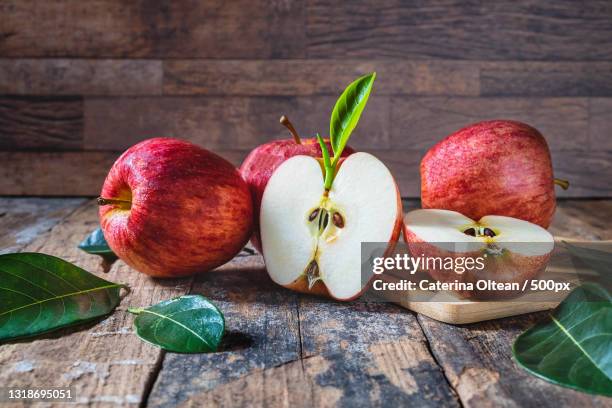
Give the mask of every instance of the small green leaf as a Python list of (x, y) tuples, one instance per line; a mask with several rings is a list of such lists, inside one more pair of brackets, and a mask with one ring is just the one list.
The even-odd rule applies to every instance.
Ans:
[(90, 254), (98, 255), (110, 262), (111, 262), (117, 259), (117, 257), (111, 249), (110, 249), (101, 229), (102, 228), (97, 228), (81, 242), (78, 246), (78, 248)]
[(124, 286), (104, 280), (66, 261), (49, 255), (34, 253), (16, 253), (0, 255), (0, 341), (15, 338), (32, 336), (93, 319), (110, 313), (120, 302), (120, 288)]
[(358, 122), (368, 100), (376, 76), (375, 72), (364, 76), (351, 83), (344, 91), (338, 99), (333, 109), (330, 122), (330, 139), (334, 154), (334, 167), (342, 152), (346, 145), (351, 134)]
[(552, 383), (590, 393), (612, 396), (612, 299), (609, 293), (601, 286), (588, 283), (576, 288), (549, 316), (548, 320), (531, 328), (519, 336), (513, 346), (514, 357), (520, 366), (532, 374)]
[(225, 327), (224, 317), (217, 307), (204, 297), (200, 295), (188, 295), (161, 302), (148, 308), (129, 308), (130, 312), (138, 315), (134, 323), (138, 336), (142, 339), (165, 350), (182, 353), (199, 353), (216, 351), (224, 333)]

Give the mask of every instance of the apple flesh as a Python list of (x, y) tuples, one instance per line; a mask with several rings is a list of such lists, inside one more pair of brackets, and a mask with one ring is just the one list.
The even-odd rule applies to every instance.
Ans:
[[(538, 225), (514, 218), (503, 216), (490, 215), (475, 221), (455, 211), (432, 209), (422, 209), (409, 212), (404, 219), (404, 237), (411, 255), (416, 257), (423, 256), (432, 259), (458, 258), (473, 259), (472, 265), (476, 265), (476, 258), (484, 259), (484, 268), (473, 267), (460, 271), (445, 269), (432, 263), (430, 268), (425, 271), (440, 282), (471, 282), (475, 288), (477, 280), (489, 280), (504, 284), (515, 282), (522, 286), (523, 282), (536, 277), (545, 269), (554, 248), (554, 239), (548, 231)], [(476, 290), (470, 291), (458, 291), (463, 297), (485, 299), (514, 297), (518, 292), (493, 290)]]
[(155, 277), (175, 277), (206, 271), (221, 265), (233, 258), (241, 249), (248, 239), (252, 230), (252, 204), (248, 187), (232, 164), (217, 155), (186, 141), (168, 138), (153, 138), (134, 145), (121, 155), (113, 165), (104, 183), (99, 201), (99, 213), (101, 226), (110, 247), (121, 259), (136, 270)]
[(470, 218), (479, 219), (487, 215), (502, 215), (522, 219), (539, 225), (546, 228), (550, 225), (556, 207), (554, 186), (556, 182), (567, 189), (567, 181), (553, 179), (553, 171), (549, 149), (544, 137), (535, 129), (523, 123), (504, 120), (496, 120), (477, 123), (457, 131), (438, 143), (426, 153), (420, 165), (421, 181), (421, 199), (423, 208), (447, 209), (459, 212)]
[(325, 191), (323, 170), (319, 161), (310, 156), (295, 156), (282, 163), (269, 180), (263, 195), (260, 213), (262, 248), (267, 270), (273, 281), (292, 290), (328, 296), (340, 300), (350, 300), (359, 296), (367, 287), (367, 282), (362, 282), (361, 265), (361, 242), (387, 242), (387, 252), (392, 251), (400, 235), (402, 222), (402, 207), (400, 195), (395, 181), (386, 166), (375, 157), (367, 153), (355, 153), (344, 159), (338, 170), (330, 190)]
[[(259, 146), (252, 150), (241, 165), (240, 170), (241, 175), (248, 185), (252, 196), (255, 217), (251, 242), (256, 249), (261, 253), (262, 251), (261, 244), (259, 216), (262, 197), (267, 184), (274, 171), (284, 162), (288, 159), (295, 156), (302, 155), (310, 156), (316, 158), (322, 157), (321, 149), (316, 138), (311, 138), (301, 139), (297, 134), (287, 118), (283, 116), (281, 119), (281, 123), (288, 127), (294, 136), (293, 139), (276, 140)], [(347, 145), (342, 153), (342, 157), (346, 157), (355, 151)], [(329, 139), (324, 139), (326, 145), (329, 151), (333, 151)]]

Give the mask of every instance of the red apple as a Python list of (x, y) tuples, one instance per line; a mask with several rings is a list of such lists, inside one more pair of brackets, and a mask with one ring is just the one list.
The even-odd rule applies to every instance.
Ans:
[[(256, 147), (246, 158), (240, 168), (240, 173), (248, 185), (253, 199), (254, 219), (253, 234), (251, 240), (252, 244), (260, 253), (262, 252), (259, 222), (260, 210), (263, 193), (268, 182), (274, 171), (286, 160), (297, 155), (304, 155), (316, 158), (322, 158), (321, 149), (316, 138), (301, 139), (287, 118), (283, 115), (279, 121), (288, 128), (293, 135), (293, 139), (276, 140)], [(345, 157), (355, 152), (351, 147), (346, 146), (341, 156)], [(327, 149), (332, 150), (329, 139), (324, 139)]]
[(215, 154), (186, 141), (168, 138), (153, 138), (134, 145), (121, 155), (113, 165), (105, 181), (98, 201), (100, 205), (99, 215), (102, 229), (110, 247), (122, 260), (138, 271), (157, 277), (177, 277), (210, 270), (230, 260), (239, 252), (250, 236), (252, 229), (252, 203), (248, 187), (232, 164)]
[(502, 215), (522, 219), (547, 228), (550, 224), (556, 208), (554, 185), (556, 183), (567, 189), (567, 181), (554, 179), (550, 153), (545, 139), (537, 130), (523, 123), (505, 120), (495, 120), (477, 123), (462, 129), (445, 138), (428, 151), (422, 160), (420, 167), (421, 179), (421, 198), (423, 208), (433, 208), (457, 211), (472, 219), (479, 219), (486, 215)]
[[(455, 211), (432, 209), (420, 209), (409, 212), (404, 218), (404, 238), (412, 256), (427, 260), (427, 267), (421, 269), (435, 279), (445, 283), (461, 282), (473, 285), (472, 289), (456, 290), (460, 295), (468, 298), (489, 299), (513, 297), (521, 293), (524, 282), (535, 278), (544, 271), (554, 248), (554, 237), (546, 230), (538, 225), (510, 217), (493, 215), (483, 217), (477, 221), (471, 219)], [(478, 281), (488, 281), (510, 286), (518, 284), (519, 289), (503, 290), (486, 288), (478, 289)], [(443, 266), (450, 258), (455, 262), (449, 267)]]
[(355, 299), (367, 289), (369, 282), (362, 276), (361, 263), (362, 242), (386, 243), (384, 254), (391, 254), (398, 240), (401, 230), (403, 215), (401, 197), (396, 183), (388, 168), (379, 160), (370, 154), (361, 152), (354, 154), (345, 159), (337, 171), (331, 189), (326, 190), (324, 173), (317, 159), (306, 156), (296, 156), (287, 160), (274, 172), (265, 190), (261, 204), (261, 234), (263, 253), (268, 273), (274, 282), (294, 291), (325, 296), (344, 301)]

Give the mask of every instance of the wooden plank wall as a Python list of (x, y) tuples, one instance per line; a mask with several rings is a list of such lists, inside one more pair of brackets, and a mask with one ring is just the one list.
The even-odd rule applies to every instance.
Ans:
[(294, 1), (240, 0), (135, 1), (107, 0), (2, 0), (0, 8), (0, 195), (97, 195), (107, 170), (121, 151), (140, 140), (156, 136), (185, 137), (238, 163), (254, 146), (287, 135), (277, 122), (281, 113), (289, 116), (303, 136), (326, 131), (333, 101), (346, 84), (359, 75), (375, 69), (378, 73), (375, 91), (351, 144), (380, 156), (393, 170), (404, 196), (419, 196), (418, 164), (423, 153), (445, 135), (474, 121), (495, 118), (524, 120), (543, 131), (551, 146), (557, 176), (570, 179), (574, 187), (561, 195), (579, 197), (612, 197), (612, 2), (605, 0), (572, 1), (500, 0), (463, 2), (458, 0), (333, 2), (329, 0)]

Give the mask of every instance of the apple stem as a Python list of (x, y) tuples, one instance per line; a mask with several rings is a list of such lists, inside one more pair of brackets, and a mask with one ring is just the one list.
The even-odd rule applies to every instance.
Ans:
[(131, 202), (127, 200), (113, 199), (111, 199), (100, 197), (97, 198), (97, 203), (99, 206), (108, 205), (122, 205), (126, 204), (131, 205)]
[(280, 123), (288, 129), (292, 135), (296, 144), (302, 144), (301, 140), (296, 130), (288, 118), (284, 115), (280, 117)]
[(564, 189), (565, 190), (567, 190), (568, 189), (570, 184), (568, 180), (554, 178), (554, 184), (558, 185)]

